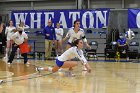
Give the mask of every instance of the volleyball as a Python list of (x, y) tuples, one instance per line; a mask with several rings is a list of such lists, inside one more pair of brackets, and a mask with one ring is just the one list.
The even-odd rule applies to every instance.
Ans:
[(125, 34), (125, 36), (128, 40), (132, 40), (133, 39), (135, 35), (133, 31), (129, 29)]

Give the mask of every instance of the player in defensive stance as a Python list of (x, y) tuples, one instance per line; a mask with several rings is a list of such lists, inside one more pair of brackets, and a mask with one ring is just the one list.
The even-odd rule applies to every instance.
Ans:
[[(82, 39), (86, 45), (87, 48), (90, 48), (90, 45), (89, 45), (85, 36), (84, 30), (80, 28), (80, 20), (75, 20), (74, 23), (73, 27), (69, 29), (67, 33), (65, 38), (63, 40), (64, 42), (67, 38), (68, 40), (68, 44), (67, 42), (66, 50), (73, 46), (73, 42), (75, 39), (79, 39), (82, 38)], [(86, 67), (85, 66), (81, 67), (84, 69), (82, 70), (86, 70)], [(72, 68), (71, 67), (71, 69), (72, 69)]]
[(67, 50), (60, 56), (56, 59), (56, 64), (53, 68), (51, 67), (41, 68), (43, 67), (39, 68), (36, 68), (37, 72), (38, 70), (39, 72), (44, 70), (45, 71), (54, 72), (52, 73), (56, 72), (61, 68), (71, 68), (76, 66), (79, 64), (75, 61), (69, 61), (74, 58), (75, 58), (75, 57), (79, 59), (86, 68), (89, 73), (91, 72), (91, 68), (88, 63), (83, 54), (82, 47), (83, 49), (83, 41), (80, 39), (78, 39), (74, 41), (73, 47), (72, 47)]
[(67, 33), (65, 38), (62, 40), (64, 41), (69, 38), (66, 48), (66, 50), (74, 45), (72, 45), (72, 44), (75, 39), (79, 39), (82, 38), (87, 47), (87, 48), (91, 48), (90, 47), (85, 36), (84, 30), (80, 28), (80, 20), (76, 20), (75, 22), (74, 20), (74, 27), (70, 28)]

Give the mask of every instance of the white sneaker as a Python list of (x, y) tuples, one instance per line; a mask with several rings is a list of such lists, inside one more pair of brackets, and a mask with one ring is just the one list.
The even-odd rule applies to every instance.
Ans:
[(12, 64), (8, 62), (7, 64), (9, 65)]
[(28, 62), (25, 64), (29, 65), (31, 63)]
[(28, 62), (25, 64), (28, 68), (30, 65), (30, 63)]
[(83, 71), (87, 71), (87, 69), (84, 65), (83, 67)]
[(17, 58), (20, 58), (19, 54), (18, 56), (17, 54)]
[(3, 61), (7, 62), (8, 61), (8, 57), (4, 56), (6, 57), (3, 57)]
[(36, 71), (40, 73), (44, 68), (38, 67), (36, 67)]
[(3, 82), (3, 80), (0, 80), (0, 84), (4, 83)]

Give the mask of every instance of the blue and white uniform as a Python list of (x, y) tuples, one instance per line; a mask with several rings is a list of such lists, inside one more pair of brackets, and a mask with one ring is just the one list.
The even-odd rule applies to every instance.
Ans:
[[(67, 34), (66, 35), (67, 38), (69, 38), (68, 43), (68, 44), (72, 44), (72, 42), (76, 39), (80, 39), (82, 36), (82, 38), (86, 36), (85, 35), (84, 30), (80, 28), (78, 32), (77, 33), (75, 32), (73, 27), (69, 29)], [(87, 42), (86, 38), (82, 39), (85, 41), (83, 42)]]
[(56, 59), (56, 63), (60, 68), (62, 66), (64, 62), (70, 60), (74, 58), (78, 58), (84, 65), (88, 62), (87, 61), (83, 54), (83, 52), (80, 48), (80, 50), (75, 46), (76, 47), (72, 47), (67, 50), (60, 56)]
[[(56, 40), (62, 40), (63, 34), (64, 32), (62, 28), (55, 28), (56, 38)], [(58, 35), (59, 34), (61, 35)]]

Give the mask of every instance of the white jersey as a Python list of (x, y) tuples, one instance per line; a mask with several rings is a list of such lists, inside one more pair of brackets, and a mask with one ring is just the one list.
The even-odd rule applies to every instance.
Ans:
[(74, 58), (79, 58), (80, 61), (82, 61), (82, 63), (86, 64), (87, 62), (86, 58), (84, 57), (83, 52), (82, 50), (78, 50), (78, 48), (76, 47), (72, 47), (70, 48), (64, 52), (61, 56), (58, 57), (58, 60), (62, 61), (66, 62), (64, 61), (70, 60)]
[(27, 34), (23, 31), (21, 35), (20, 36), (19, 32), (14, 33), (11, 38), (11, 40), (12, 40), (18, 45), (22, 44), (24, 41), (24, 39), (28, 39), (28, 38)]
[(11, 30), (16, 29), (13, 25), (12, 27), (8, 26), (10, 27), (6, 27), (5, 33), (7, 36), (7, 40), (10, 40), (12, 35), (15, 33)]
[[(56, 38), (56, 40), (62, 40), (63, 34), (63, 29), (61, 28), (55, 28)], [(58, 35), (59, 34), (61, 35)]]
[(65, 36), (70, 38), (69, 39), (68, 42), (71, 43), (76, 39), (80, 39), (80, 38), (85, 36), (84, 31), (84, 30), (80, 28), (78, 32), (76, 33), (75, 34), (74, 28), (70, 28), (68, 31), (67, 35)]

